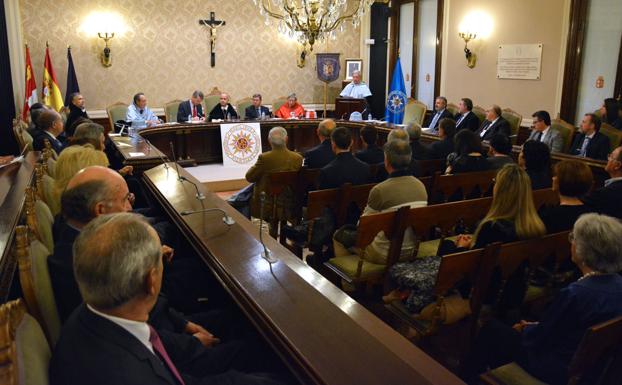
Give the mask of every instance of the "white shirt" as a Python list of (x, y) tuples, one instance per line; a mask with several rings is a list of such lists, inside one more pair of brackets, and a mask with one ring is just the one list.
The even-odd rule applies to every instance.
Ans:
[(548, 127), (546, 129), (542, 131), (542, 134), (540, 138), (540, 141), (543, 142), (546, 135), (550, 130), (550, 126), (546, 126)]
[(141, 322), (129, 320), (105, 314), (98, 311), (92, 307), (88, 304), (86, 305), (89, 310), (97, 315), (110, 321), (121, 327), (127, 331), (140, 341), (148, 350), (155, 354), (153, 347), (149, 339), (150, 335), (150, 330), (149, 325), (145, 322)]
[(622, 177), (614, 177), (616, 178), (611, 178), (604, 181), (604, 186), (607, 187), (612, 183), (622, 181)]
[(53, 139), (56, 140), (56, 136), (55, 136), (50, 132), (46, 130), (43, 130), (44, 134), (45, 133)]
[(363, 83), (355, 84), (352, 82), (345, 86), (339, 96), (345, 97), (360, 98), (364, 98), (372, 95), (372, 94), (367, 85)]

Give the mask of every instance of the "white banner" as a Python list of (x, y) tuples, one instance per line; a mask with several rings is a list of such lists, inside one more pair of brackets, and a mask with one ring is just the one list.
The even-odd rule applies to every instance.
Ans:
[(520, 79), (539, 80), (541, 71), (542, 49), (542, 44), (506, 44), (498, 46), (497, 78), (502, 79)]
[(221, 124), (220, 128), (224, 166), (253, 166), (262, 150), (260, 127), (260, 123), (234, 123), (232, 124)]

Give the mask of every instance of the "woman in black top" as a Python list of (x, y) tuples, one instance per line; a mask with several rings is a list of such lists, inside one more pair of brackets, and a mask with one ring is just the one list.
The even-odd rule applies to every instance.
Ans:
[(518, 164), (525, 169), (531, 180), (532, 188), (533, 190), (551, 188), (550, 160), (550, 149), (546, 144), (539, 141), (529, 140), (523, 144), (523, 146), (519, 155)]
[(603, 104), (600, 109), (601, 121), (608, 124), (613, 125), (618, 118), (618, 101), (614, 98), (607, 98), (603, 100)]
[(552, 179), (553, 190), (557, 191), (560, 199), (560, 206), (546, 207), (540, 210), (540, 216), (544, 223), (549, 234), (570, 230), (578, 218), (582, 215), (593, 211), (591, 208), (583, 203), (580, 198), (588, 193), (593, 183), (593, 176), (590, 167), (578, 160), (565, 160), (555, 164), (554, 169), (554, 175)]
[(486, 160), (483, 156), (481, 141), (477, 134), (469, 130), (462, 130), (454, 136), (454, 144), (455, 152), (450, 154), (447, 158), (448, 166), (445, 173), (448, 174), (453, 174), (470, 172), (483, 171), (488, 169), (488, 164)]

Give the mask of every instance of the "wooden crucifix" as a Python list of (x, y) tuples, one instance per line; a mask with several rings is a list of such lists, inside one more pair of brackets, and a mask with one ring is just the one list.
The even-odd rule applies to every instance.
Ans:
[(210, 19), (203, 19), (199, 20), (199, 24), (202, 25), (208, 26), (210, 33), (210, 47), (211, 67), (215, 67), (215, 46), (217, 35), (217, 28), (225, 25), (225, 21), (221, 20), (215, 20), (215, 12), (210, 12)]

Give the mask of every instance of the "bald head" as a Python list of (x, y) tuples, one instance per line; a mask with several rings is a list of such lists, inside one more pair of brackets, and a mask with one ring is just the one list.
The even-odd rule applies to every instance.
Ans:
[(323, 119), (319, 124), (317, 132), (318, 136), (322, 139), (330, 139), (332, 132), (336, 126), (335, 120), (331, 119)]
[(125, 182), (122, 176), (117, 172), (109, 168), (98, 166), (90, 166), (79, 171), (72, 177), (67, 185), (67, 189), (70, 189), (84, 183), (91, 181), (101, 181), (111, 185), (113, 185)]

